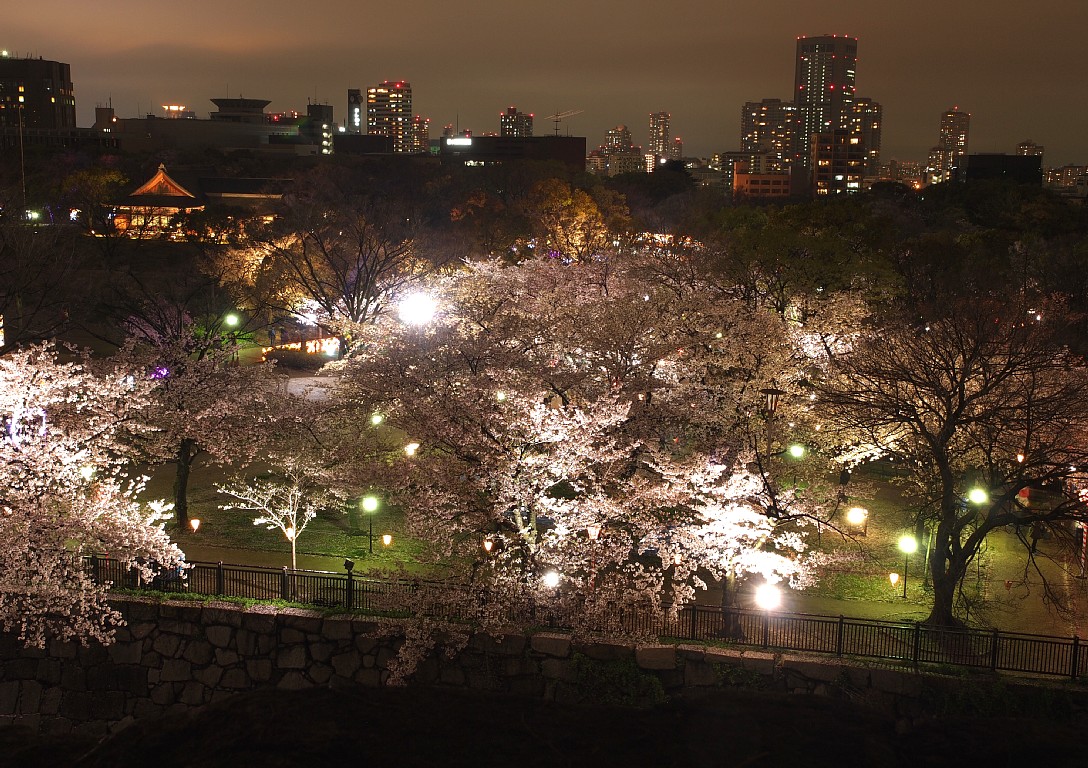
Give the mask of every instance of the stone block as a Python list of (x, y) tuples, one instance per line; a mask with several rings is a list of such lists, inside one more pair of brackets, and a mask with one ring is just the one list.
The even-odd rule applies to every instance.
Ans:
[(0, 715), (15, 715), (20, 693), (20, 682), (13, 680), (0, 682)]
[(158, 630), (161, 634), (176, 635), (182, 637), (193, 637), (199, 625), (197, 622), (173, 620), (164, 618), (160, 622)]
[(60, 705), (59, 715), (75, 722), (102, 721), (119, 719), (124, 716), (125, 695), (118, 691), (100, 691), (96, 692), (75, 691), (66, 693)]
[(242, 656), (253, 656), (257, 654), (258, 650), (258, 639), (261, 635), (245, 628), (237, 630), (235, 637), (237, 650)]
[(154, 686), (151, 691), (150, 700), (159, 706), (164, 707), (174, 703), (176, 695), (175, 687), (173, 683), (165, 682)]
[(306, 649), (304, 645), (301, 644), (280, 648), (276, 656), (276, 667), (282, 669), (302, 669), (306, 666), (307, 660)]
[(177, 600), (161, 603), (160, 612), (161, 620), (165, 622), (172, 620), (183, 623), (195, 624), (200, 622), (203, 609), (202, 603)]
[(72, 659), (76, 658), (79, 648), (79, 643), (72, 641), (62, 641), (53, 639), (47, 643), (48, 655), (53, 658), (68, 659)]
[(684, 671), (684, 684), (689, 687), (714, 686), (718, 684), (720, 679), (718, 672), (713, 664), (706, 662), (701, 662), (690, 660), (685, 664)]
[(82, 668), (73, 663), (68, 663), (62, 668), (61, 683), (61, 687), (69, 691), (81, 691), (86, 690), (85, 673)]
[(363, 686), (375, 688), (380, 687), (383, 681), (382, 670), (373, 667), (366, 669), (361, 669), (356, 672), (354, 676), (355, 682)]
[(194, 679), (209, 688), (213, 688), (217, 687), (224, 673), (223, 669), (215, 664), (202, 669), (194, 670)]
[(121, 732), (136, 722), (136, 718), (131, 714), (126, 716), (116, 722), (108, 724), (108, 730), (111, 735)]
[(250, 680), (256, 683), (266, 683), (272, 679), (273, 668), (271, 660), (267, 659), (254, 659), (252, 660), (247, 660), (245, 665), (247, 674)]
[(298, 612), (291, 610), (284, 613), (281, 617), (282, 626), (286, 629), (290, 629), (299, 631), (305, 634), (316, 635), (320, 634), (325, 621), (324, 618), (312, 611)]
[(204, 666), (212, 661), (214, 649), (209, 643), (199, 640), (191, 641), (187, 644), (183, 653), (182, 658), (197, 666)]
[(44, 719), (40, 732), (44, 736), (50, 736), (67, 735), (71, 733), (73, 725), (71, 721), (65, 718), (57, 717)]
[(164, 682), (182, 682), (192, 680), (192, 666), (189, 662), (182, 659), (166, 659), (161, 672), (161, 680)]
[(240, 609), (224, 604), (212, 604), (204, 607), (202, 614), (202, 621), (206, 626), (217, 625), (223, 625), (229, 628), (236, 628), (241, 626), (242, 622), (242, 613)]
[(36, 733), (40, 731), (42, 720), (42, 716), (36, 712), (18, 715), (11, 719), (10, 725), (25, 728), (32, 733)]
[(219, 624), (210, 626), (205, 629), (205, 637), (210, 644), (217, 648), (230, 648), (234, 635), (234, 629), (229, 626)]
[(143, 655), (141, 642), (118, 642), (109, 647), (107, 651), (110, 660), (115, 664), (139, 664)]
[(512, 656), (518, 656), (522, 654), (526, 646), (526, 638), (522, 635), (505, 635), (494, 637), (485, 633), (477, 633), (472, 636), (468, 647), (479, 652), (497, 655)]
[(239, 661), (240, 657), (234, 650), (225, 650), (221, 648), (215, 651), (215, 663), (219, 666), (225, 668), (229, 667), (235, 664)]
[(51, 687), (44, 690), (39, 705), (39, 710), (42, 715), (51, 716), (56, 715), (59, 711), (64, 693), (62, 689), (58, 687)]
[(150, 636), (156, 629), (156, 624), (149, 622), (141, 622), (141, 623), (129, 625), (129, 631), (133, 640), (141, 640)]
[(290, 670), (283, 675), (275, 687), (286, 690), (298, 690), (312, 688), (312, 684), (301, 671), (294, 670)]
[(530, 645), (534, 653), (561, 658), (567, 658), (570, 654), (570, 636), (563, 634), (551, 634), (541, 633), (533, 635)]
[(355, 638), (355, 646), (358, 651), (363, 654), (370, 654), (375, 652), (381, 645), (379, 639), (372, 637), (364, 636), (360, 635)]
[(307, 636), (305, 633), (296, 629), (284, 627), (280, 630), (279, 639), (280, 644), (285, 645), (295, 645), (305, 643)]
[(327, 662), (331, 657), (334, 650), (334, 645), (328, 642), (314, 641), (310, 641), (308, 648), (309, 654), (312, 659), (319, 662)]
[(226, 670), (218, 686), (222, 689), (235, 690), (246, 689), (251, 687), (250, 681), (246, 673), (243, 669), (234, 668)]
[(334, 655), (331, 660), (332, 666), (336, 674), (342, 677), (348, 678), (352, 677), (361, 666), (361, 660), (359, 654), (354, 652), (348, 652)]
[(173, 634), (159, 634), (153, 641), (152, 647), (155, 652), (167, 659), (173, 658), (177, 653), (181, 645), (181, 637)]
[(591, 659), (604, 661), (619, 660), (627, 660), (634, 657), (634, 649), (630, 646), (620, 643), (598, 642), (578, 644), (574, 649)]
[(58, 659), (47, 658), (39, 660), (36, 679), (44, 685), (55, 685), (59, 684), (62, 676), (63, 662)]
[(324, 686), (333, 677), (333, 670), (329, 665), (318, 663), (312, 663), (306, 672), (310, 680), (315, 684), (319, 686)]
[(108, 655), (107, 648), (99, 643), (92, 641), (89, 646), (78, 646), (77, 656), (79, 663), (85, 667), (103, 663), (108, 661)]
[(254, 610), (248, 610), (242, 614), (241, 627), (245, 630), (259, 635), (273, 633), (276, 629), (276, 616), (273, 614), (258, 612)]
[(198, 706), (203, 705), (206, 701), (206, 690), (204, 686), (198, 682), (191, 681), (185, 684), (178, 699), (180, 702), (192, 706)]
[(325, 638), (329, 640), (351, 640), (354, 636), (354, 632), (351, 618), (346, 618), (336, 617), (334, 618), (325, 618), (323, 622), (320, 634)]
[(163, 710), (163, 706), (155, 703), (149, 696), (149, 698), (137, 700), (133, 709), (132, 715), (135, 719), (140, 720), (160, 716)]
[[(10, 679), (19, 680), (35, 679), (37, 675), (38, 666), (40, 662), (37, 657), (24, 656), (11, 661), (6, 665), (5, 676)], [(76, 665), (70, 664), (66, 666), (74, 666)]]
[(156, 652), (145, 650), (140, 662), (141, 666), (152, 669), (157, 669), (161, 668), (163, 661), (162, 656)]
[(638, 666), (643, 669), (662, 670), (675, 669), (677, 665), (677, 657), (676, 648), (672, 646), (644, 646), (635, 649), (635, 659)]

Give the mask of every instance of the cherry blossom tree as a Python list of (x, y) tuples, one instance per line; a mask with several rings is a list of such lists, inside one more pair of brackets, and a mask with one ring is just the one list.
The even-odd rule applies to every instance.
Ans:
[(674, 580), (672, 598), (689, 600), (705, 571), (717, 578), (763, 572), (772, 581), (792, 581), (804, 568), (800, 530), (806, 517), (824, 513), (815, 495), (778, 480), (780, 441), (765, 442), (764, 389), (780, 377), (801, 377), (790, 369), (791, 345), (779, 315), (756, 315), (695, 279), (669, 286), (639, 277), (649, 264), (632, 256), (629, 261), (533, 259), (511, 267), (492, 262), (472, 264), (442, 283), (440, 309), (433, 323), (420, 328), (391, 321), (377, 324), (359, 356), (341, 364), (343, 395), (365, 412), (378, 412), (419, 446), (395, 492), (414, 530), (449, 553), (476, 559), (475, 578), (508, 595), (580, 600), (597, 619), (618, 602), (661, 604), (667, 580)]
[(61, 362), (55, 349), (40, 345), (0, 357), (0, 413), (4, 418), (0, 442), (0, 624), (28, 644), (40, 646), (49, 638), (109, 641), (122, 619), (106, 602), (107, 584), (95, 584), (83, 563), (83, 555), (105, 552), (149, 581), (155, 574), (154, 566), (170, 569), (182, 566), (182, 555), (165, 534), (161, 520), (169, 506), (159, 503), (145, 506), (134, 501), (142, 483), (123, 476), (120, 435), (148, 402), (148, 384), (122, 369), (94, 370), (89, 360)]
[(328, 485), (328, 473), (305, 457), (287, 456), (270, 456), (269, 461), (275, 468), (272, 474), (216, 486), (219, 492), (235, 499), (219, 507), (226, 510), (240, 510), (258, 514), (253, 521), (254, 525), (263, 525), (269, 530), (280, 530), (291, 545), (291, 570), (297, 567), (296, 551), (297, 541), (320, 510), (330, 508), (342, 508), (345, 499), (335, 488)]
[[(1025, 532), (1042, 525), (1059, 535), (1068, 530), (1068, 521), (1088, 520), (1088, 509), (1076, 489), (1081, 487), (1088, 454), (1088, 366), (1065, 348), (1067, 317), (1063, 308), (1048, 302), (1033, 304), (1016, 297), (1000, 302), (981, 296), (957, 304), (954, 316), (934, 311), (928, 320), (893, 317), (877, 332), (860, 339), (845, 353), (833, 357), (829, 377), (815, 384), (829, 431), (839, 442), (842, 452), (857, 459), (882, 455), (892, 457), (909, 479), (908, 489), (917, 502), (918, 529), (928, 526), (934, 535), (929, 564), (934, 600), (928, 622), (944, 626), (961, 624), (961, 585), (990, 533), (1013, 525), (1032, 556)], [(1047, 503), (1025, 505), (1021, 492), (1046, 486), (1057, 490)]]

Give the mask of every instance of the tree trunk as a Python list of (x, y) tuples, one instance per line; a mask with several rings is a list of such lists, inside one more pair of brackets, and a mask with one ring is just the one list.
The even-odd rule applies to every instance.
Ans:
[(723, 623), (721, 632), (723, 637), (736, 640), (744, 640), (744, 635), (737, 612), (738, 608), (737, 595), (738, 584), (736, 575), (731, 570), (723, 578), (721, 582), (722, 593), (721, 600), (721, 607)]
[(187, 500), (187, 492), (191, 466), (198, 452), (195, 441), (189, 438), (185, 438), (180, 441), (176, 458), (177, 469), (175, 478), (174, 489), (175, 519), (178, 530), (184, 532), (189, 532), (189, 522)]

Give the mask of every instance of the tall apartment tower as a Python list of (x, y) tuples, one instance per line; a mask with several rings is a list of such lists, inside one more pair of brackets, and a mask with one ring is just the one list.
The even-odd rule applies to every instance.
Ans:
[(385, 81), (367, 90), (367, 134), (388, 136), (392, 138), (394, 152), (405, 153), (412, 151), (412, 92), (410, 83), (403, 81)]
[(878, 176), (880, 171), (880, 158), (882, 123), (882, 105), (869, 98), (859, 97), (854, 100), (852, 131), (860, 135), (862, 144), (865, 154), (865, 176), (870, 177)]
[(671, 114), (667, 112), (650, 113), (649, 120), (649, 140), (647, 152), (659, 159), (669, 157), (670, 148), (670, 126)]
[(33, 130), (58, 130), (76, 128), (74, 92), (69, 64), (41, 59), (15, 58), (4, 53), (0, 58), (0, 127), (17, 127), (21, 124), (23, 128)]
[(793, 146), (800, 133), (800, 123), (798, 115), (798, 108), (795, 103), (778, 99), (764, 99), (760, 102), (748, 102), (742, 107), (741, 124), (741, 151), (746, 153), (770, 155), (775, 161), (769, 170), (780, 171), (789, 167), (799, 150)]
[(931, 152), (930, 158), (931, 172), (936, 180), (944, 180), (950, 177), (951, 172), (967, 154), (970, 122), (970, 113), (963, 112), (956, 107), (942, 114), (941, 118), (938, 144)]
[(832, 35), (797, 38), (794, 96), (800, 122), (795, 148), (796, 155), (806, 167), (811, 156), (813, 135), (851, 129), (854, 110), (857, 49), (857, 38), (847, 36)]
[(1042, 157), (1044, 154), (1044, 146), (1037, 144), (1029, 138), (1017, 144), (1016, 155), (1021, 156), (1037, 156)]
[(428, 153), (430, 150), (430, 119), (415, 114), (412, 120), (410, 135), (410, 147), (409, 151), (413, 153)]
[(520, 112), (515, 106), (509, 106), (500, 116), (500, 136), (521, 138), (522, 137), (531, 137), (533, 133), (533, 114)]
[(364, 119), (365, 119), (364, 104), (361, 89), (349, 89), (347, 92), (347, 117), (345, 129), (347, 133), (359, 134), (363, 133)]

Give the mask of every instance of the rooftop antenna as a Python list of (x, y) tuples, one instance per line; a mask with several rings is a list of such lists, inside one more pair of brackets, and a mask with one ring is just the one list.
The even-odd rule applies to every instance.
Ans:
[(570, 117), (583, 113), (584, 110), (577, 109), (575, 110), (569, 110), (561, 112), (557, 112), (544, 118), (546, 120), (551, 120), (554, 124), (554, 135), (559, 137), (560, 123), (561, 121)]

